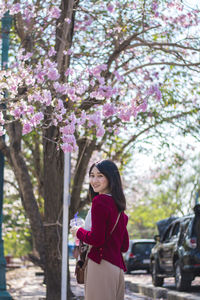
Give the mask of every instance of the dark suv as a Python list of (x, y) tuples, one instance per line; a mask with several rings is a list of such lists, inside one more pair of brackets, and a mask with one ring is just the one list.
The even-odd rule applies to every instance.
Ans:
[(129, 244), (129, 248), (127, 252), (124, 257), (127, 269), (127, 273), (130, 274), (131, 271), (138, 270), (147, 270), (148, 273), (149, 271), (150, 257), (151, 249), (155, 246), (156, 242), (152, 239), (136, 239), (134, 240), (130, 240)]
[(194, 215), (191, 215), (179, 218), (171, 218), (160, 221), (157, 223), (159, 234), (156, 238), (157, 242), (154, 248), (152, 249), (150, 257), (150, 268), (152, 275), (152, 281), (155, 286), (163, 286), (164, 278), (169, 277), (174, 277), (177, 290), (182, 291), (188, 290), (190, 287), (192, 282), (196, 276), (200, 276), (200, 204), (197, 204), (194, 209)]

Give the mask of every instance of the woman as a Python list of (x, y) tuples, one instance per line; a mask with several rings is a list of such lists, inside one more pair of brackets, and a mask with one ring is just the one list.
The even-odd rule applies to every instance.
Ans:
[(121, 180), (118, 168), (111, 160), (104, 160), (92, 165), (89, 172), (90, 183), (89, 192), (92, 202), (91, 214), (92, 224), (91, 230), (86, 230), (82, 228), (73, 227), (71, 230), (72, 234), (84, 242), (92, 246), (88, 254), (88, 263), (85, 272), (85, 300), (124, 300), (124, 272), (126, 268), (123, 260), (122, 253), (128, 251), (129, 239), (127, 229), (126, 229), (128, 218), (124, 211), (126, 207), (126, 200), (123, 192)]

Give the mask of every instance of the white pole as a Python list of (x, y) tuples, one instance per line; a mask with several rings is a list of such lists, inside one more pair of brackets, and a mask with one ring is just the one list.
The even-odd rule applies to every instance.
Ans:
[(62, 241), (62, 267), (61, 288), (61, 300), (66, 300), (67, 298), (67, 280), (68, 260), (68, 226), (69, 210), (70, 190), (69, 192), (70, 182), (70, 153), (66, 153), (64, 156), (64, 181), (63, 186), (64, 184), (63, 193), (63, 220)]

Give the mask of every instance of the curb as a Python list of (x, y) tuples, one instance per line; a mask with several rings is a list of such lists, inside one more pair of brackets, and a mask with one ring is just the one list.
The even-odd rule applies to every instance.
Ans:
[(200, 298), (199, 296), (188, 294), (181, 292), (173, 291), (169, 291), (168, 289), (160, 287), (155, 287), (151, 285), (146, 285), (138, 283), (134, 283), (130, 281), (126, 280), (125, 285), (126, 283), (126, 286), (130, 291), (144, 295), (156, 300), (158, 299), (175, 300), (189, 300), (187, 299), (194, 300), (199, 300)]

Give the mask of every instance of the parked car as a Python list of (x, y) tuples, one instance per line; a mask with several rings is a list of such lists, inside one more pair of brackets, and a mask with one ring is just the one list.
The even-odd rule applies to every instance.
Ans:
[(68, 242), (68, 252), (69, 258), (74, 258), (74, 254), (75, 244), (72, 242)]
[(193, 280), (194, 280), (196, 276), (200, 276), (200, 203), (194, 207), (194, 214), (189, 216), (165, 219), (157, 223), (159, 234), (156, 238), (157, 242), (154, 248), (152, 249), (150, 257), (150, 268), (152, 275), (152, 281), (155, 286), (163, 286), (164, 278), (169, 277), (174, 277), (175, 281), (176, 289), (180, 291), (185, 291), (189, 289)]
[(154, 246), (156, 244), (154, 239), (135, 239), (134, 240), (130, 240), (129, 244), (129, 248), (127, 252), (124, 257), (127, 269), (127, 273), (130, 275), (131, 271), (138, 270), (147, 270), (148, 273), (149, 271), (150, 257), (151, 250)]

